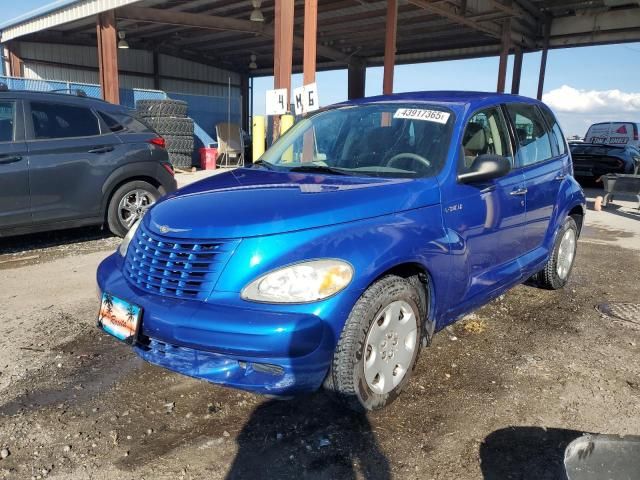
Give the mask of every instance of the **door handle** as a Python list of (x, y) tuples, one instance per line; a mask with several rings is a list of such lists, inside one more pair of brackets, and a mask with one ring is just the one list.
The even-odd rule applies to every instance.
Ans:
[(97, 148), (89, 150), (88, 153), (98, 154), (111, 152), (112, 151), (114, 150), (114, 147), (99, 147), (101, 148)]
[(564, 174), (558, 174), (555, 178), (554, 180), (561, 181), (565, 179), (566, 177), (566, 175)]
[(22, 160), (22, 156), (20, 155), (8, 155), (4, 156), (0, 156), (0, 164), (7, 164), (17, 162)]
[(510, 192), (510, 195), (514, 196), (518, 196), (525, 195), (528, 191), (528, 189), (526, 188), (519, 188)]

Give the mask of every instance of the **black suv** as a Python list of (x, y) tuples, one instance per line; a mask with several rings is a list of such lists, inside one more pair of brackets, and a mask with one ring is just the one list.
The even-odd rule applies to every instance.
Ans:
[(81, 95), (19, 91), (7, 91), (5, 86), (0, 93), (0, 237), (32, 232), (106, 223), (113, 233), (123, 236), (146, 208), (164, 194), (172, 192), (177, 188), (173, 168), (169, 161), (163, 138), (135, 117), (133, 110)]

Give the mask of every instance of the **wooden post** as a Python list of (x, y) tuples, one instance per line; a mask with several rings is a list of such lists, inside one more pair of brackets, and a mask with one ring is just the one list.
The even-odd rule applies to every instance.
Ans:
[[(286, 101), (288, 106), (290, 105), (291, 91), (291, 82), (293, 46), (294, 4), (294, 0), (275, 0), (274, 39), (274, 89), (287, 88), (287, 96)], [(273, 136), (274, 141), (278, 138), (280, 127), (278, 117), (274, 117)]]
[(102, 98), (109, 102), (118, 104), (119, 102), (118, 56), (115, 11), (111, 10), (99, 14), (97, 17), (97, 41), (99, 72), (100, 83), (102, 92)]
[(393, 92), (394, 68), (395, 64), (397, 29), (397, 23), (398, 5), (397, 0), (387, 0), (387, 8), (385, 34), (384, 70), (383, 77), (383, 95), (391, 95)]
[(506, 82), (506, 74), (508, 58), (511, 45), (511, 23), (510, 19), (504, 19), (502, 26), (502, 38), (501, 40), (502, 46), (499, 59), (499, 64), (497, 86), (497, 93), (504, 93)]
[(9, 61), (10, 76), (17, 77), (23, 77), (23, 63), (19, 55), (18, 50), (18, 46), (16, 42), (9, 42), (11, 43), (7, 46)]
[(305, 0), (304, 21), (304, 40), (303, 79), (303, 85), (307, 85), (316, 81), (316, 76), (317, 24), (318, 0)]
[(366, 67), (363, 65), (348, 65), (348, 100), (362, 98), (365, 96), (366, 74)]
[(538, 101), (542, 99), (545, 78), (546, 72), (546, 67), (548, 52), (550, 32), (551, 21), (550, 17), (547, 17), (545, 22), (544, 29), (544, 34), (542, 55), (541, 59), (538, 84), (537, 97)]
[(512, 79), (511, 94), (519, 94), (520, 89), (521, 77), (522, 66), (523, 60), (523, 50), (518, 46), (515, 50), (514, 59), (514, 63), (512, 75)]

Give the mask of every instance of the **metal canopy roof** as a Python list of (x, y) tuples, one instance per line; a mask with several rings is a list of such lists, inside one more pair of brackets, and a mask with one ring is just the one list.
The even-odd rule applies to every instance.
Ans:
[[(115, 8), (119, 31), (125, 31), (130, 47), (167, 53), (228, 69), (258, 75), (271, 74), (273, 63), (273, 30), (274, 0), (263, 0), (261, 10), (265, 18), (264, 24), (248, 21), (252, 8), (250, 0), (63, 0), (33, 14), (2, 26), (2, 42), (13, 39), (84, 45), (96, 43), (96, 13)], [(640, 0), (399, 0), (396, 64), (445, 59), (477, 57), (499, 54), (501, 46), (502, 24), (510, 18), (512, 44), (526, 52), (541, 49), (546, 21), (550, 22), (549, 48), (554, 48), (640, 40)], [(320, 0), (318, 14), (318, 69), (343, 68), (349, 63), (372, 65), (381, 65), (383, 61), (386, 0)], [(295, 26), (294, 71), (299, 71), (302, 64), (302, 42), (304, 0), (295, 0)], [(257, 56), (258, 70), (247, 70), (251, 53)]]

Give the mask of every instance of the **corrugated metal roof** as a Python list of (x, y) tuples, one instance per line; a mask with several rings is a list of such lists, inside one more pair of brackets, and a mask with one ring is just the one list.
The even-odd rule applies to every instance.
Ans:
[(105, 11), (136, 3), (141, 0), (59, 0), (1, 25), (0, 42), (5, 42), (13, 39), (22, 36), (95, 15)]

